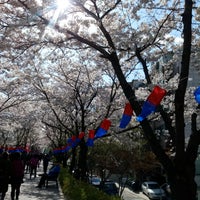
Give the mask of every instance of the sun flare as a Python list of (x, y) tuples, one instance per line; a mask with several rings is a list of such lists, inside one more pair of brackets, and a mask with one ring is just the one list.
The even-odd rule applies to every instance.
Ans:
[(63, 11), (64, 12), (66, 10), (70, 3), (69, 0), (56, 0), (56, 5), (57, 9), (60, 13), (61, 15)]
[[(72, 0), (53, 0), (53, 1), (47, 8), (43, 10), (43, 13), (47, 15), (49, 19), (49, 23), (47, 27), (45, 29), (42, 35), (42, 38), (46, 36), (50, 31), (58, 22), (62, 17), (66, 11), (70, 6), (70, 1)], [(38, 5), (40, 5), (42, 2), (42, 0), (36, 0)]]
[(55, 10), (53, 16), (51, 20), (51, 23), (50, 23), (53, 27), (57, 22), (59, 17), (63, 16), (62, 15), (66, 10), (69, 6), (70, 5), (70, 1), (69, 3), (70, 0), (55, 0)]

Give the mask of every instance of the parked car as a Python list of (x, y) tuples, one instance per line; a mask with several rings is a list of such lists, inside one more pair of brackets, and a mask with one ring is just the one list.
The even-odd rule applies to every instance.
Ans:
[(133, 191), (139, 191), (140, 189), (140, 185), (138, 181), (137, 180), (129, 179), (128, 179), (126, 183), (126, 184), (129, 188), (130, 189)]
[(165, 192), (167, 196), (170, 196), (171, 194), (171, 189), (169, 184), (167, 183), (163, 183), (165, 184), (161, 185), (161, 187)]
[(150, 198), (148, 199), (165, 199), (166, 197), (165, 191), (161, 188), (157, 182), (151, 181), (145, 181), (147, 182), (143, 182), (141, 186), (142, 192)]
[(118, 187), (117, 187), (115, 182), (111, 180), (105, 180), (107, 181), (102, 181), (100, 185), (100, 190), (101, 190), (109, 195), (119, 195), (119, 191)]
[(121, 180), (121, 183), (124, 184), (127, 182), (128, 178), (127, 177), (123, 177)]
[(94, 186), (99, 187), (101, 182), (101, 178), (97, 176), (91, 176), (93, 177), (89, 177), (89, 183), (93, 185)]

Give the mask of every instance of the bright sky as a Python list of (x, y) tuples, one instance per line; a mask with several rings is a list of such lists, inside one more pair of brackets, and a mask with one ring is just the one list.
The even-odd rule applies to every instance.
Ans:
[(68, 0), (56, 0), (56, 6), (57, 8), (54, 15), (53, 20), (53, 21), (57, 21), (58, 17), (69, 7), (70, 3)]

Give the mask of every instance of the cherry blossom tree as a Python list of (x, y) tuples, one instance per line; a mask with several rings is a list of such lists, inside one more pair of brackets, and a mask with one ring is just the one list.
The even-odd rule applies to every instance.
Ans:
[[(110, 118), (120, 109), (121, 90), (119, 90), (119, 83), (116, 82), (116, 77), (112, 77), (107, 71), (103, 73), (110, 79), (109, 82), (113, 82), (111, 86), (107, 86), (101, 75), (101, 68), (93, 66), (93, 63), (85, 62), (85, 57), (82, 57), (80, 52), (76, 51), (76, 52), (79, 62), (73, 62), (73, 66), (71, 63), (70, 58), (62, 58), (60, 65), (54, 67), (53, 71), (49, 70), (50, 69), (42, 70), (34, 67), (28, 76), (30, 77), (32, 84), (38, 93), (37, 98), (40, 102), (42, 123), (45, 125), (47, 139), (49, 139), (53, 148), (62, 147), (66, 146), (67, 140), (73, 136), (78, 137), (79, 133), (84, 131), (87, 137), (87, 130), (96, 129), (104, 118)], [(84, 139), (79, 143), (81, 156), (77, 156), (79, 160), (78, 163), (78, 167), (84, 171), (84, 176), (86, 175), (87, 153), (87, 146)], [(75, 160), (77, 154), (76, 148), (72, 148), (72, 159), (70, 171), (72, 171), (77, 168)], [(65, 50), (61, 51), (57, 50), (58, 56), (60, 52), (63, 54)], [(70, 66), (67, 69), (64, 65)]]
[[(125, 96), (130, 103), (137, 117), (141, 112), (141, 97), (136, 95), (136, 88), (130, 86), (127, 76), (130, 72), (138, 70), (140, 66), (144, 72), (145, 82), (148, 90), (152, 90), (152, 84), (158, 84), (159, 82), (153, 82), (150, 73), (151, 63), (167, 54), (173, 50), (176, 55), (171, 62), (173, 67), (179, 58), (180, 74), (178, 80), (178, 84), (168, 88), (170, 98), (173, 98), (175, 120), (173, 121), (165, 110), (159, 105), (158, 117), (162, 117), (173, 142), (175, 149), (175, 158), (171, 159), (166, 153), (157, 139), (153, 129), (150, 125), (150, 118), (143, 120), (140, 124), (149, 143), (153, 151), (165, 169), (170, 183), (174, 199), (196, 199), (196, 184), (194, 180), (195, 170), (195, 161), (200, 140), (199, 132), (196, 128), (196, 114), (192, 114), (192, 128), (188, 144), (185, 143), (185, 99), (190, 63), (191, 49), (195, 48), (196, 41), (199, 41), (198, 34), (198, 24), (192, 27), (192, 9), (199, 6), (190, 0), (180, 1), (150, 1), (139, 0), (135, 2), (128, 0), (105, 1), (91, 0), (74, 0), (64, 8), (64, 3), (62, 9), (52, 1), (25, 1), (17, 0), (13, 1), (4, 1), (1, 5), (2, 14), (1, 23), (1, 36), (3, 40), (1, 50), (3, 56), (25, 69), (31, 68), (33, 61), (39, 65), (41, 60), (47, 64), (53, 64), (46, 59), (50, 55), (55, 62), (57, 59), (57, 53), (53, 54), (55, 48), (68, 49), (70, 53), (63, 55), (73, 57), (73, 53), (76, 49), (80, 49), (84, 50), (85, 59), (90, 60), (97, 66), (101, 66), (103, 71), (107, 69), (117, 77)], [(167, 87), (170, 80), (164, 80), (162, 87)], [(177, 45), (176, 38), (182, 38), (182, 44)], [(34, 58), (37, 52), (41, 53), (40, 57)], [(199, 9), (197, 7), (197, 14), (194, 18), (198, 19), (198, 13)], [(176, 95), (170, 96), (170, 95), (173, 90)], [(73, 63), (77, 61), (74, 55)], [(176, 53), (181, 49), (181, 54)]]
[[(15, 66), (9, 66), (5, 59), (2, 58), (1, 69), (1, 74), (0, 101), (0, 107), (1, 129), (1, 145), (5, 146), (8, 145), (21, 146), (25, 147), (29, 143), (31, 142), (27, 140), (28, 133), (31, 129), (30, 126), (33, 125), (30, 118), (26, 112), (25, 113), (26, 108), (30, 107), (30, 94), (32, 94), (30, 90), (27, 90), (26, 84), (27, 83), (20, 79), (20, 74), (19, 69)], [(36, 143), (37, 142), (36, 138), (33, 137)], [(31, 111), (29, 109), (29, 114)]]

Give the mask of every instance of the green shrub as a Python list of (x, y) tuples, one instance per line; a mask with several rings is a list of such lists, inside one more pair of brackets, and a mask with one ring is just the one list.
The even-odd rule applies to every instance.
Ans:
[(74, 178), (69, 174), (65, 168), (62, 168), (61, 171), (59, 178), (59, 180), (64, 196), (69, 200), (105, 200), (120, 200), (120, 198), (119, 197), (111, 196), (108, 195), (99, 190), (91, 185), (81, 181), (79, 181)]

